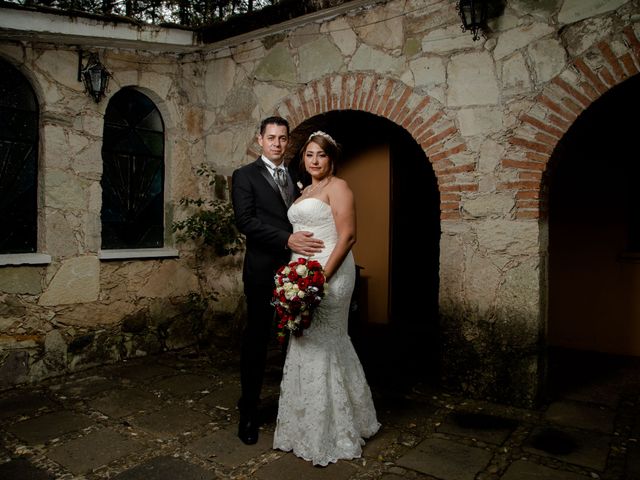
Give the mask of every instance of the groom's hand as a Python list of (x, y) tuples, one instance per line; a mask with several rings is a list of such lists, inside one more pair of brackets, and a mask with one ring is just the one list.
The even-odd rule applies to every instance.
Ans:
[(287, 245), (290, 250), (301, 255), (308, 256), (320, 252), (324, 247), (324, 243), (322, 240), (314, 238), (312, 232), (306, 231), (299, 231), (290, 235)]

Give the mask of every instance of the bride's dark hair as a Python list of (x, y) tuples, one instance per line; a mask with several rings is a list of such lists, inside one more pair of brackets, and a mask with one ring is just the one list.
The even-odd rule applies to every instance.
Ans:
[(337, 169), (336, 165), (340, 159), (341, 151), (340, 147), (331, 137), (327, 138), (327, 136), (320, 134), (312, 134), (303, 145), (299, 153), (299, 169), (304, 186), (311, 183), (309, 174), (306, 172), (304, 162), (304, 156), (306, 149), (311, 142), (315, 143), (326, 153), (330, 160), (331, 174), (335, 174)]

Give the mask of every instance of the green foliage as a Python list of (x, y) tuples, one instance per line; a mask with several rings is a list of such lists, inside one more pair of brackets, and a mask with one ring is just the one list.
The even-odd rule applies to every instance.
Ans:
[[(181, 243), (189, 240), (198, 241), (207, 246), (212, 247), (217, 256), (233, 255), (241, 250), (244, 245), (244, 238), (235, 227), (234, 213), (230, 202), (223, 198), (216, 198), (212, 200), (185, 197), (180, 200), (180, 205), (194, 212), (182, 221), (173, 222), (172, 231), (177, 234), (176, 239)], [(197, 170), (197, 175), (208, 178), (208, 186), (215, 186), (216, 196), (222, 196), (226, 182), (224, 177), (216, 175), (215, 171), (203, 163)]]

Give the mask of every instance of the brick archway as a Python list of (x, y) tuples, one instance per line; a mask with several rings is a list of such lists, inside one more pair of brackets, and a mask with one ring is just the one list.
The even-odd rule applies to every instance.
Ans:
[[(443, 105), (431, 97), (417, 93), (412, 88), (397, 80), (360, 72), (341, 75), (330, 75), (309, 83), (285, 99), (278, 105), (273, 113), (288, 119), (293, 129), (307, 119), (319, 114), (337, 110), (356, 110), (363, 111), (386, 118), (407, 130), (424, 151), (430, 162), (437, 178), (440, 195), (441, 220), (454, 220), (460, 218), (460, 202), (462, 192), (478, 191), (477, 179), (469, 180), (469, 172), (476, 172), (476, 163), (465, 160), (463, 164), (455, 161), (457, 154), (466, 150), (466, 145), (453, 121), (446, 117)], [(255, 139), (246, 152), (252, 157), (258, 156), (259, 149)]]
[(501, 163), (502, 168), (516, 173), (516, 179), (498, 184), (498, 189), (502, 191), (514, 191), (516, 199), (516, 210), (515, 215), (517, 219), (539, 219), (544, 212), (541, 194), (543, 174), (556, 145), (568, 130), (579, 115), (594, 101), (607, 91), (640, 71), (640, 43), (631, 25), (622, 31), (606, 40), (601, 41), (580, 56), (572, 60), (570, 65), (546, 85), (531, 109), (520, 117), (521, 122), (509, 139), (509, 147)]

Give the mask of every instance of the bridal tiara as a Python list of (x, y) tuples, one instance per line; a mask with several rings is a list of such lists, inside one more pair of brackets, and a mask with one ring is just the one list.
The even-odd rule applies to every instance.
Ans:
[(337, 147), (337, 143), (328, 133), (319, 130), (314, 132), (310, 135), (308, 140), (315, 136), (321, 136), (328, 140), (328, 141), (336, 147)]

